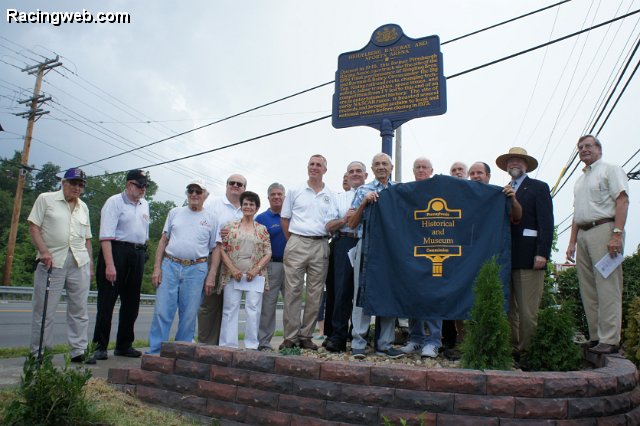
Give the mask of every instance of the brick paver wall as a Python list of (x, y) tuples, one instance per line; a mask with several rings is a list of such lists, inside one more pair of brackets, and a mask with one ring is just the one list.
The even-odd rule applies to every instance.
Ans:
[(300, 356), (284, 356), (274, 353), (181, 343), (163, 343), (160, 356), (144, 354), (140, 369), (110, 369), (109, 382), (132, 392), (140, 399), (155, 404), (223, 420), (222, 424), (293, 425), (312, 426), (316, 425), (383, 424), (383, 415), (397, 425), (402, 418), (413, 424), (440, 425), (548, 425), (640, 425), (640, 388), (638, 384), (638, 372), (631, 362), (620, 356), (606, 356), (594, 359), (604, 367), (586, 371), (557, 372), (486, 371), (458, 369), (428, 369), (399, 365), (380, 366), (365, 362), (338, 362)]

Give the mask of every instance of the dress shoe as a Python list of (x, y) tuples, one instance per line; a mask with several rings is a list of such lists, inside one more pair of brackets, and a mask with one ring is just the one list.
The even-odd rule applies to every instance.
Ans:
[(592, 348), (598, 345), (599, 344), (599, 340), (593, 340), (588, 342), (588, 348)]
[(328, 339), (325, 347), (326, 347), (327, 351), (336, 353), (339, 352), (345, 352), (346, 350), (346, 342), (335, 342), (335, 341)]
[(616, 345), (612, 345), (603, 343), (599, 343), (599, 344), (593, 347), (588, 349), (588, 351), (593, 353), (600, 354), (608, 354), (617, 353), (618, 349)]
[(96, 364), (96, 360), (95, 356), (87, 357), (86, 353), (79, 355), (71, 358), (70, 361), (74, 363), (90, 364), (92, 365)]
[(318, 346), (313, 343), (310, 339), (301, 339), (300, 338), (299, 343), (300, 348), (305, 349), (316, 351), (318, 348)]
[(100, 349), (95, 351), (94, 356), (96, 360), (107, 360), (108, 358), (108, 354), (106, 350), (100, 350)]
[(279, 350), (286, 349), (290, 349), (296, 346), (296, 344), (292, 341), (288, 339), (285, 339), (279, 346)]
[(137, 350), (132, 347), (128, 348), (124, 350), (116, 349), (114, 351), (114, 355), (116, 356), (120, 356), (133, 358), (137, 358), (141, 356), (142, 354), (143, 353)]

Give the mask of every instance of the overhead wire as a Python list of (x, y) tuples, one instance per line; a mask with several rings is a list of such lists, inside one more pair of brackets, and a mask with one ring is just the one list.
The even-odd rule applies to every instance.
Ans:
[[(446, 77), (447, 80), (458, 77), (483, 68), (500, 63), (504, 61), (541, 48), (567, 39), (601, 27), (633, 15), (639, 13), (639, 9), (621, 16), (620, 16), (590, 27), (553, 40), (503, 57), (486, 63), (451, 75)], [(236, 146), (287, 131), (307, 125), (331, 117), (331, 114), (318, 118), (254, 137), (212, 149), (196, 153), (155, 164), (146, 165), (142, 168), (150, 168), (186, 159), (195, 157)]]

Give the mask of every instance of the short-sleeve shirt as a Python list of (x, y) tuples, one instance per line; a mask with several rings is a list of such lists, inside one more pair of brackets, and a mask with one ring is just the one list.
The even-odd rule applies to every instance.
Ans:
[(148, 202), (144, 199), (140, 199), (137, 203), (132, 201), (127, 196), (125, 191), (121, 193), (111, 196), (105, 203), (101, 211), (100, 235), (99, 236), (100, 241), (109, 240), (114, 240), (138, 244), (143, 244), (147, 242), (149, 238), (149, 207)]
[(218, 226), (218, 231), (217, 241), (221, 243), (221, 239), (219, 232), (225, 226), (234, 221), (242, 218), (242, 212), (241, 207), (235, 207), (228, 199), (225, 194), (225, 196), (218, 197), (211, 200), (207, 199), (204, 204), (204, 208), (212, 213), (217, 220)]
[(325, 185), (323, 189), (317, 193), (306, 183), (296, 188), (290, 189), (286, 195), (281, 213), (281, 217), (289, 220), (289, 232), (295, 234), (306, 236), (326, 236), (327, 232), (325, 228), (326, 220), (326, 216), (331, 206), (333, 193)]
[[(392, 181), (388, 181), (388, 185), (384, 186), (381, 182), (376, 179), (372, 181), (361, 186), (357, 189), (352, 202), (351, 207), (357, 210), (362, 203), (366, 195), (371, 192), (375, 192), (378, 193), (390, 186), (396, 183)], [(362, 220), (358, 225), (356, 231), (359, 238), (362, 238), (363, 233)]]
[(36, 200), (27, 220), (40, 228), (41, 234), (45, 244), (53, 260), (53, 267), (62, 269), (70, 249), (79, 267), (83, 266), (90, 261), (89, 255), (86, 245), (86, 240), (91, 238), (90, 220), (88, 206), (79, 198), (72, 213), (67, 202), (62, 190), (40, 194)]
[[(327, 223), (331, 220), (338, 219), (344, 217), (350, 208), (355, 195), (356, 189), (353, 188), (348, 191), (335, 194), (332, 198), (332, 205), (325, 220)], [(348, 226), (347, 224), (340, 228), (340, 232), (352, 233), (355, 231)]]
[(615, 203), (620, 193), (624, 191), (629, 195), (628, 179), (623, 169), (619, 166), (606, 163), (601, 160), (598, 160), (589, 166), (583, 167), (583, 173), (576, 182), (574, 189), (574, 219), (577, 224), (586, 224), (600, 219), (611, 218), (615, 218)]
[(280, 214), (274, 212), (270, 209), (256, 216), (255, 221), (265, 226), (269, 234), (270, 238), (272, 254), (272, 261), (282, 262), (283, 260), (284, 251), (286, 244), (286, 239), (282, 230)]
[(217, 220), (210, 211), (205, 210), (197, 211), (192, 211), (188, 206), (172, 208), (167, 217), (163, 231), (169, 240), (165, 250), (167, 254), (182, 259), (193, 260), (208, 256), (216, 244), (216, 239), (218, 232)]

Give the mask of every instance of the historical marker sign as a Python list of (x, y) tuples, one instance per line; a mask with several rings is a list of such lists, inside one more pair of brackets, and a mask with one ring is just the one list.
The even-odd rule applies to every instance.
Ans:
[(362, 125), (367, 125), (380, 130), (383, 120), (388, 118), (394, 129), (410, 119), (427, 116), (440, 115), (446, 113), (446, 91), (439, 37), (433, 36), (417, 39), (408, 38), (397, 24), (389, 24), (380, 27), (374, 32), (368, 45), (357, 51), (344, 53), (339, 56), (335, 82), (332, 123), (334, 127), (341, 128)]

